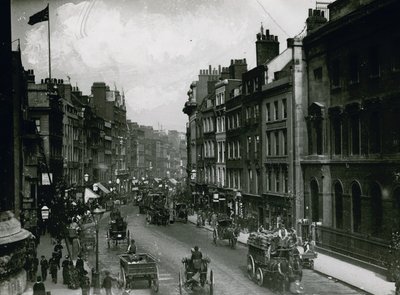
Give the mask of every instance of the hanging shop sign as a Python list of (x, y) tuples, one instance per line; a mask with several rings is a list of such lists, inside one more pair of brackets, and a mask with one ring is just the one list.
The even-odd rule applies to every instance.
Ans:
[(218, 193), (214, 193), (213, 196), (213, 202), (219, 202), (219, 197)]

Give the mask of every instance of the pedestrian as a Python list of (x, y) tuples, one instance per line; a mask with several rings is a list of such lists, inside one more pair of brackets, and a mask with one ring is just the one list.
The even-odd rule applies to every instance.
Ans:
[(48, 268), (49, 268), (49, 264), (47, 260), (43, 254), (41, 257), (40, 263), (41, 269), (41, 276), (42, 274), (41, 279), (44, 281), (42, 282), (46, 281)]
[(52, 257), (49, 261), (49, 267), (50, 273), (52, 277), (52, 282), (56, 284), (57, 282), (57, 276), (59, 268), (57, 262), (56, 255), (58, 254), (54, 253), (53, 253)]
[(103, 280), (102, 284), (102, 288), (104, 288), (106, 292), (106, 295), (112, 295), (112, 291), (111, 290), (112, 286), (112, 282), (117, 280), (111, 276), (109, 271), (105, 271), (105, 273), (106, 277)]
[(75, 267), (79, 274), (80, 275), (85, 271), (84, 268), (84, 262), (82, 258), (81, 259), (81, 254), (79, 254), (77, 260), (75, 264)]
[(60, 267), (60, 263), (62, 256), (62, 252), (63, 246), (62, 246), (60, 241), (58, 238), (56, 244), (54, 247), (54, 251), (57, 255), (56, 254), (56, 259), (59, 269)]
[(28, 280), (32, 280), (31, 274), (32, 264), (32, 257), (30, 253), (29, 255), (27, 255), (25, 259), (25, 263), (24, 268), (27, 274), (28, 278)]
[(46, 295), (45, 285), (44, 284), (41, 277), (39, 276), (38, 276), (36, 281), (33, 286), (33, 295)]
[(62, 263), (62, 267), (63, 283), (64, 285), (68, 285), (69, 283), (69, 276), (70, 260), (68, 254), (66, 257), (65, 255), (65, 259)]
[(39, 262), (38, 257), (37, 259), (36, 254), (32, 259), (31, 272), (30, 277), (32, 282), (34, 281), (37, 275), (38, 268)]
[(84, 270), (84, 271), (81, 278), (80, 286), (82, 291), (82, 295), (89, 295), (90, 287), (90, 280), (88, 276), (88, 272)]
[(136, 246), (135, 241), (134, 239), (131, 239), (130, 243), (127, 249), (127, 254), (136, 254), (136, 250), (137, 250)]

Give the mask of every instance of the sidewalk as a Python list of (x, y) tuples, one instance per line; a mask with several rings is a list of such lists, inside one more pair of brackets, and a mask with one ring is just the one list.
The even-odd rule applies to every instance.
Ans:
[[(52, 283), (50, 274), (47, 275), (47, 279), (44, 283), (47, 291), (51, 291), (51, 295), (81, 295), (81, 289), (79, 288), (75, 290), (69, 289), (68, 290), (67, 286), (62, 284), (62, 268), (58, 272), (57, 280), (57, 284)], [(41, 236), (40, 243), (37, 249), (37, 256), (40, 261), (41, 254), (45, 256), (47, 260), (49, 260), (53, 251), (54, 246), (52, 243), (50, 235), (46, 234), (47, 235)], [(27, 287), (23, 295), (32, 295), (33, 293), (32, 287), (34, 283), (32, 282), (27, 282)], [(63, 256), (61, 260), (61, 264), (67, 254), (67, 248), (63, 239), (62, 244), (63, 248), (64, 247), (62, 252)], [(88, 271), (90, 277), (90, 268), (86, 261), (84, 263), (85, 270)], [(39, 266), (37, 276), (41, 276), (40, 269), (40, 264)], [(75, 259), (74, 265), (76, 261)]]
[[(388, 295), (396, 293), (394, 283), (386, 281), (386, 279), (381, 275), (374, 272), (355, 265), (327, 255), (319, 252), (317, 257), (314, 262), (314, 270), (331, 278), (334, 278), (372, 294), (383, 295)], [(241, 244), (247, 245), (247, 241), (249, 234), (240, 233), (238, 240)], [(188, 221), (194, 224), (197, 224), (197, 215), (195, 214), (188, 217)], [(203, 228), (210, 231), (214, 230), (207, 224)], [(303, 251), (302, 247), (298, 247), (301, 253)]]

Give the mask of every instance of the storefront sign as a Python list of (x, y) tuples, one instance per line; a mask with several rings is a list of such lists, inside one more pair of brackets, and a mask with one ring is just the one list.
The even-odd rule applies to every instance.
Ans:
[[(42, 185), (50, 185), (52, 181), (52, 173), (42, 173)], [(50, 179), (49, 177), (50, 175)]]

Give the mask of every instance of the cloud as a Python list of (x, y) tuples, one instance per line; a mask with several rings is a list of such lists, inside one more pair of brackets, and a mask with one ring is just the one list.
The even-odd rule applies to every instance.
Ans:
[[(52, 28), (51, 35), (53, 76), (60, 78), (70, 76), (75, 85), (75, 81), (85, 93), (90, 93), (90, 87), (94, 81), (103, 81), (112, 86), (115, 82), (118, 88), (124, 88), (128, 106), (135, 111), (158, 109), (166, 104), (175, 105), (176, 112), (181, 114), (181, 110), (186, 98), (186, 93), (191, 81), (196, 79), (199, 69), (208, 68), (208, 64), (228, 66), (230, 59), (246, 57), (250, 67), (254, 66), (255, 54), (254, 42), (260, 23), (266, 16), (256, 1), (224, 0), (182, 0), (122, 1), (91, 0), (60, 5), (51, 14)], [(32, 27), (26, 32), (25, 45), (23, 54), (29, 68), (34, 68), (37, 76), (44, 78), (47, 72), (47, 30), (45, 22)], [(292, 15), (297, 12), (290, 8), (292, 1), (285, 0), (287, 6), (281, 7), (271, 0), (259, 1), (275, 14), (284, 14), (286, 19), (292, 20)], [(297, 23), (289, 21), (280, 25), (293, 27)], [(171, 119), (160, 114), (159, 121)], [(272, 22), (273, 30), (280, 30)], [(267, 6), (273, 2), (275, 6)]]

